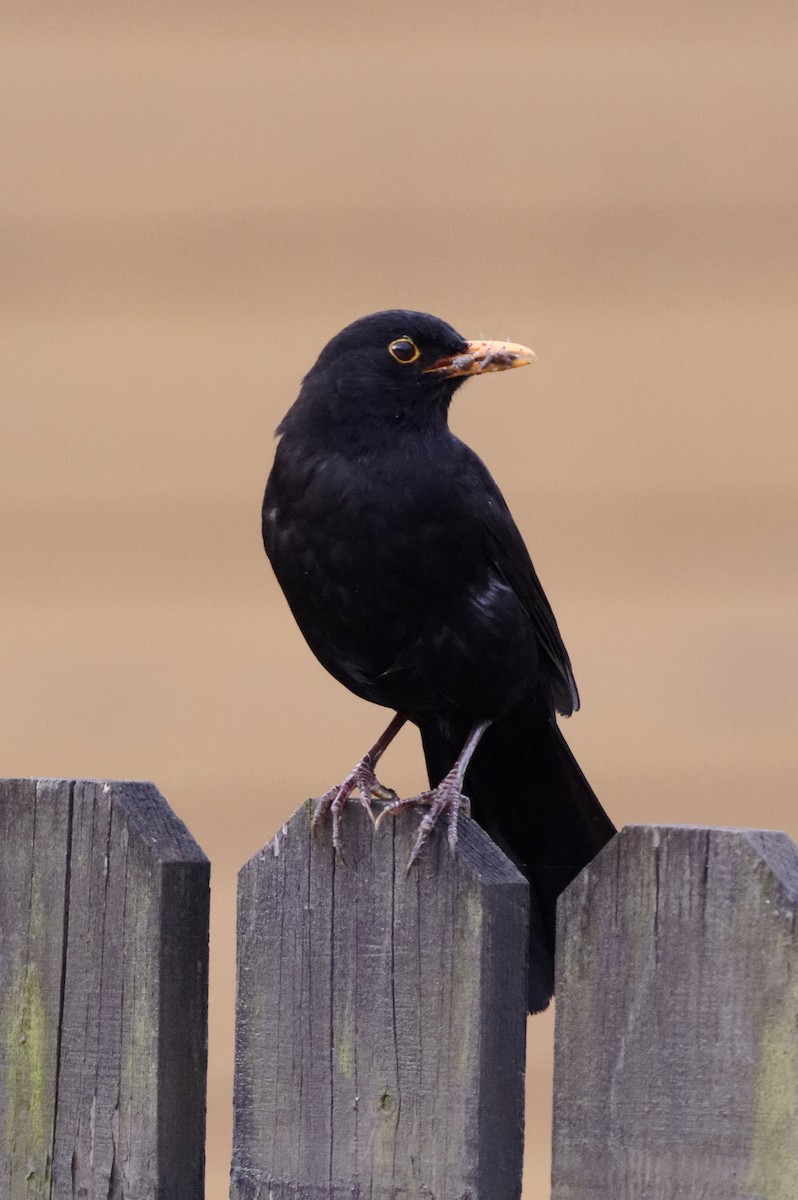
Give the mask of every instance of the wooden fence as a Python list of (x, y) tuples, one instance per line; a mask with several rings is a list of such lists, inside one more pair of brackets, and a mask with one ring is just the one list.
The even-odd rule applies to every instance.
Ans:
[[(360, 807), (346, 813), (346, 864), (334, 862), (327, 830), (313, 838), (305, 805), (240, 874), (233, 1200), (518, 1200), (523, 1121), (527, 883), (477, 826), (463, 819), (457, 859), (436, 836), (411, 874), (405, 872), (415, 821), (406, 813), (376, 834)], [(579, 877), (559, 902), (552, 1200), (794, 1200), (798, 1195), (798, 850), (785, 834), (761, 831), (639, 826), (625, 829)], [(199, 1200), (202, 1196), (207, 1011), (208, 861), (152, 784), (45, 781), (0, 782), (0, 1200)]]

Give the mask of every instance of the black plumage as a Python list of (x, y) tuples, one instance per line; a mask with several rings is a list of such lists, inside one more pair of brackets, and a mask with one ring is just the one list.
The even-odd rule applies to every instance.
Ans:
[[(357, 320), (329, 342), (303, 381), (299, 397), (278, 428), (280, 438), (263, 505), (263, 543), (293, 613), (313, 652), (332, 675), (359, 696), (397, 712), (387, 731), (346, 780), (319, 800), (318, 818), (332, 810), (335, 845), (340, 845), (339, 818), (342, 806), (357, 787), (367, 806), (373, 797), (387, 800), (389, 813), (416, 801), (427, 804), (414, 857), (441, 811), (447, 811), (452, 846), (462, 791), (470, 798), (473, 815), (528, 875), (532, 896), (530, 1008), (544, 1008), (553, 988), (554, 914), (557, 894), (615, 832), (557, 729), (556, 714), (570, 715), (580, 704), (571, 665), (551, 609), (507, 505), (483, 462), (448, 429), (448, 408), (456, 388), (471, 375), (522, 365), (534, 356), (524, 347), (504, 343), (468, 342), (448, 324), (427, 314), (392, 309)], [(407, 718), (421, 731), (431, 791), (401, 802), (373, 774), (378, 757)]]

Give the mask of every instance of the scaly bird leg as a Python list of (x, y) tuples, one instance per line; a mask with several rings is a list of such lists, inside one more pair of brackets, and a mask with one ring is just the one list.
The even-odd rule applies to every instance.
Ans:
[(341, 815), (347, 801), (355, 790), (359, 791), (359, 800), (374, 821), (371, 805), (375, 798), (393, 803), (397, 798), (396, 793), (379, 782), (375, 774), (374, 769), (380, 758), (408, 719), (404, 714), (397, 713), (386, 729), (343, 782), (325, 793), (316, 800), (311, 826), (313, 833), (329, 812), (332, 820), (332, 840), (335, 853), (341, 857)]
[(402, 809), (410, 806), (429, 807), (420, 824), (418, 834), (407, 865), (408, 872), (416, 860), (443, 810), (448, 810), (448, 840), (451, 852), (455, 852), (457, 841), (457, 829), (459, 812), (469, 806), (468, 798), (463, 795), (462, 789), (465, 772), (481, 738), (491, 723), (484, 720), (473, 727), (463, 748), (451, 770), (436, 787), (407, 799), (398, 798), (389, 802), (377, 818), (377, 827), (387, 815), (393, 816)]

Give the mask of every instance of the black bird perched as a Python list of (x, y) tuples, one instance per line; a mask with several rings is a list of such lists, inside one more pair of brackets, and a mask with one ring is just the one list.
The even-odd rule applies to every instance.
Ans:
[[(357, 695), (397, 712), (387, 729), (346, 779), (319, 799), (313, 823), (331, 813), (334, 847), (340, 848), (340, 813), (355, 789), (368, 808), (373, 797), (389, 801), (383, 815), (412, 803), (426, 806), (411, 863), (441, 812), (447, 811), (450, 844), (454, 847), (464, 786), (473, 816), (527, 874), (532, 900), (529, 1001), (532, 1012), (544, 1008), (552, 993), (555, 904), (558, 894), (615, 832), (558, 730), (555, 714), (570, 715), (580, 705), (569, 657), (523, 541), (499, 489), (481, 460), (449, 430), (447, 416), (453, 393), (468, 376), (521, 366), (535, 357), (525, 346), (464, 339), (452, 326), (428, 314), (393, 309), (356, 320), (328, 343), (303, 381), (299, 396), (277, 429), (280, 439), (263, 501), (263, 539), (274, 570), (307, 643), (328, 671)], [(407, 719), (420, 728), (431, 789), (405, 801), (378, 782), (373, 767)]]

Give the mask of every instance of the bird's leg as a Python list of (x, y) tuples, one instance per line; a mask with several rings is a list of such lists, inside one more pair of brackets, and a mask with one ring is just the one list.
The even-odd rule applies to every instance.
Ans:
[(332, 839), (335, 852), (340, 855), (341, 847), (340, 820), (345, 804), (356, 788), (359, 792), (360, 801), (372, 819), (371, 803), (374, 798), (391, 802), (396, 800), (396, 793), (379, 782), (374, 771), (378, 761), (408, 719), (406, 715), (397, 713), (383, 733), (341, 784), (329, 790), (316, 801), (311, 826), (313, 833), (329, 811), (332, 819)]
[(448, 810), (448, 843), (453, 854), (456, 850), (458, 817), (461, 809), (468, 809), (469, 801), (463, 794), (462, 789), (465, 772), (481, 738), (491, 723), (484, 720), (473, 727), (463, 748), (451, 770), (436, 787), (407, 799), (398, 798), (389, 802), (380, 814), (376, 822), (377, 827), (386, 815), (394, 815), (402, 809), (410, 806), (429, 807), (422, 820), (407, 866), (408, 872), (416, 861), (438, 818), (444, 810)]

